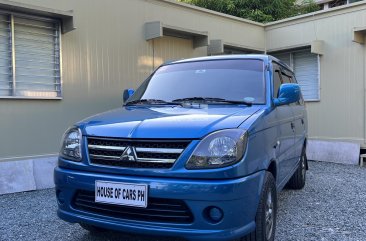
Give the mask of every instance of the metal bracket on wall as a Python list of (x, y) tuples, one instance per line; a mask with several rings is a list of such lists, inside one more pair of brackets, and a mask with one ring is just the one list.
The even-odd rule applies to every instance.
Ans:
[(34, 5), (27, 4), (21, 3), (5, 0), (0, 0), (0, 9), (12, 13), (19, 13), (35, 15), (42, 17), (55, 18), (60, 19), (62, 23), (61, 29), (63, 34), (71, 31), (75, 29), (74, 22), (74, 14), (72, 10), (68, 11), (59, 10), (55, 9), (47, 8)]
[(365, 44), (365, 37), (366, 31), (366, 27), (357, 27), (353, 29), (353, 40), (352, 38), (353, 42), (355, 42), (361, 44)]
[(165, 36), (170, 36), (180, 38), (188, 39), (192, 39), (193, 41), (193, 47), (195, 48), (207, 46), (209, 45), (208, 31), (199, 31), (173, 26), (168, 25), (164, 24), (160, 21), (155, 21), (153, 22), (149, 22), (145, 23), (145, 39), (146, 41)]
[(254, 54), (252, 53), (258, 54), (262, 54), (266, 51), (263, 49), (253, 49), (253, 47), (245, 46), (244, 46), (240, 44), (224, 42), (222, 39), (216, 39), (214, 40), (210, 40), (210, 43), (208, 47), (208, 55), (210, 55), (230, 54), (229, 52), (231, 52), (231, 54)]

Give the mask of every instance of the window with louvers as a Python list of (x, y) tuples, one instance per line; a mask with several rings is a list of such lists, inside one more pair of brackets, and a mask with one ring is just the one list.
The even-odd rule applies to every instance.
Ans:
[(301, 88), (303, 97), (305, 101), (320, 101), (320, 94), (319, 59), (319, 55), (311, 53), (310, 49), (297, 50), (299, 51), (276, 53), (272, 55), (285, 63), (293, 69), (296, 78)]
[(320, 93), (319, 70), (319, 59), (318, 55), (310, 53), (310, 51), (303, 51), (301, 52), (295, 52), (293, 56), (293, 67), (295, 74), (297, 80), (301, 87), (303, 96), (306, 101), (316, 101), (320, 100)]
[(11, 44), (10, 21), (9, 17), (5, 15), (0, 15), (0, 96), (10, 96), (12, 93), (12, 65), (11, 61), (12, 57), (11, 52)]
[(50, 19), (46, 19), (20, 15), (0, 14), (0, 97), (31, 98), (57, 98), (61, 97), (61, 81), (60, 58), (60, 26), (58, 21)]

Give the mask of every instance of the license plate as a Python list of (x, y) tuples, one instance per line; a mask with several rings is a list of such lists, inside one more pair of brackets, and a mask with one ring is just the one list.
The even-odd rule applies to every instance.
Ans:
[(102, 203), (119, 205), (146, 208), (148, 199), (148, 186), (144, 184), (119, 183), (117, 182), (95, 181), (95, 202)]

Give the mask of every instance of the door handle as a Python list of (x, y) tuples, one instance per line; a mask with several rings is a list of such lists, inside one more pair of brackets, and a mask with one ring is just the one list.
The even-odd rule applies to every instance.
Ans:
[(278, 140), (273, 147), (275, 149), (279, 147), (281, 143), (279, 140)]
[(301, 119), (301, 122), (303, 126), (304, 124), (304, 119)]
[(291, 123), (291, 128), (294, 129), (295, 129), (295, 127), (294, 123)]

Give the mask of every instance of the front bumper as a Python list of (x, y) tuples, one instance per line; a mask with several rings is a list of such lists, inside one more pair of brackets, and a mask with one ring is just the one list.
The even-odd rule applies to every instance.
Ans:
[[(190, 240), (229, 240), (241, 237), (251, 232), (255, 229), (255, 217), (265, 172), (263, 171), (242, 178), (225, 180), (199, 180), (147, 177), (125, 176), (76, 171), (57, 167), (55, 169), (54, 176), (58, 201), (58, 216), (63, 220), (74, 223), (85, 223), (108, 229), (116, 230), (124, 232), (144, 234), (149, 235), (181, 237)], [(130, 220), (110, 217), (75, 209), (72, 204), (75, 195), (78, 190), (90, 191), (94, 191), (95, 180), (129, 183), (143, 183), (149, 185), (149, 198), (155, 198), (178, 199), (184, 201), (192, 213), (194, 218), (193, 222), (189, 223), (154, 222)], [(220, 222), (216, 223), (210, 222), (204, 212), (205, 209), (212, 206), (220, 208), (223, 212), (224, 216)]]

